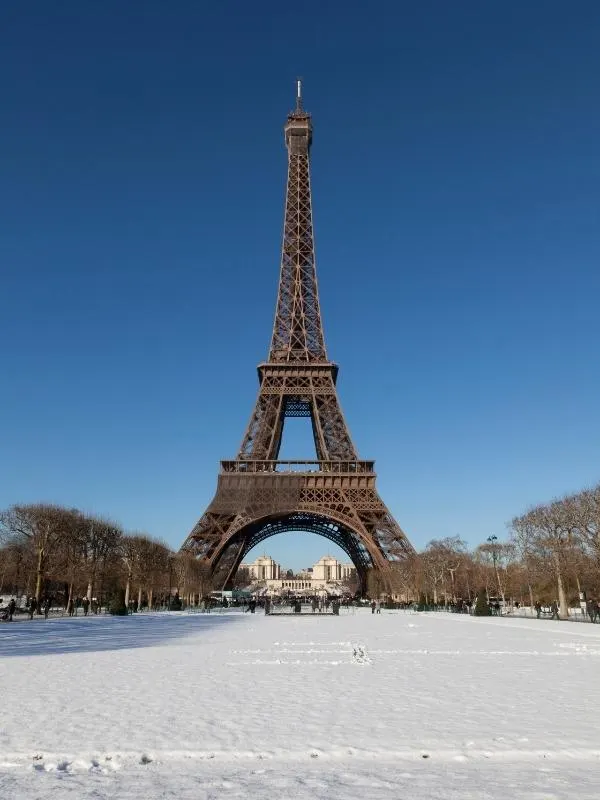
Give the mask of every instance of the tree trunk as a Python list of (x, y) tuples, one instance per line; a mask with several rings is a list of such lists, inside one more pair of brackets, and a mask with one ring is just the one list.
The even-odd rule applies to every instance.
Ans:
[(68, 597), (67, 602), (67, 610), (69, 607), (73, 600), (73, 583), (72, 581), (69, 585)]
[(148, 594), (148, 606), (149, 610), (152, 610), (153, 604), (153, 588), (150, 588)]
[(131, 587), (131, 573), (129, 573), (127, 579), (125, 591), (125, 607), (129, 609), (129, 603)]
[(40, 602), (41, 592), (43, 580), (44, 566), (44, 548), (40, 547), (38, 551), (38, 557), (36, 575), (36, 580), (35, 597), (38, 607)]
[(533, 612), (534, 606), (534, 598), (533, 594), (532, 585), (528, 582), (528, 587), (531, 611)]
[(94, 591), (96, 579), (96, 563), (94, 562), (91, 572), (89, 576), (87, 591), (87, 599), (91, 602)]
[(497, 567), (495, 567), (495, 569), (497, 581), (499, 591), (503, 604), (504, 606), (505, 604), (505, 595), (503, 587), (501, 583), (500, 578), (499, 571)]
[(559, 567), (557, 564), (557, 585), (558, 589), (559, 611), (559, 615), (561, 619), (568, 619), (568, 607), (561, 572)]
[(141, 584), (138, 590), (138, 596), (137, 601), (138, 611), (141, 611), (142, 599), (142, 589)]

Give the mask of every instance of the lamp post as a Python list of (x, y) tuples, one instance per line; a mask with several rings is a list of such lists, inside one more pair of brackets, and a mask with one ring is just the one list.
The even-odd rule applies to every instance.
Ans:
[(493, 564), (496, 577), (497, 581), (498, 589), (504, 605), (505, 599), (503, 590), (501, 585), (497, 563), (498, 558), (497, 547), (496, 543), (498, 538), (494, 533), (487, 538), (487, 540), (490, 544), (491, 548)]

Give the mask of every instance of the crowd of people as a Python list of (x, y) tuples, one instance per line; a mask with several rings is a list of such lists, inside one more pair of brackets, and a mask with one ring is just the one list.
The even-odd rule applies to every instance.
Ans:
[[(393, 603), (376, 598), (363, 600), (316, 595), (310, 597), (298, 596), (276, 597), (249, 597), (232, 600), (225, 597), (219, 599), (212, 597), (198, 598), (196, 609), (208, 613), (215, 607), (237, 607), (245, 612), (254, 614), (259, 607), (266, 614), (289, 613), (301, 613), (305, 606), (313, 614), (339, 614), (340, 608), (368, 605), (372, 614), (381, 614), (382, 608), (422, 611), (441, 611), (470, 614), (474, 613), (475, 602), (460, 601), (443, 604), (430, 604), (424, 600), (417, 602)], [(12, 596), (6, 605), (0, 607), (0, 621), (12, 622), (17, 614), (33, 619), (36, 614), (47, 619), (51, 610), (66, 614), (71, 617), (76, 616), (81, 612), (83, 616), (96, 615), (103, 610), (97, 598), (79, 597), (71, 598), (65, 603), (59, 597), (57, 601), (50, 595), (45, 595), (38, 602), (34, 596), (18, 602)], [(129, 614), (145, 610), (183, 610), (186, 606), (177, 595), (170, 598), (157, 597), (150, 609), (147, 602), (138, 603), (138, 599), (130, 599), (128, 605)], [(600, 600), (588, 599), (581, 603), (581, 614), (576, 615), (583, 621), (588, 620), (592, 623), (600, 623)], [(538, 619), (547, 618), (559, 620), (559, 604), (555, 601), (545, 605), (538, 601), (534, 604), (533, 611)], [(491, 597), (487, 602), (488, 613), (493, 616), (505, 615), (507, 610), (499, 600)], [(520, 611), (520, 603), (515, 603), (509, 611)]]
[(26, 614), (31, 621), (36, 614), (48, 619), (51, 609), (65, 610), (68, 616), (77, 616), (80, 610), (85, 617), (89, 613), (98, 614), (101, 606), (95, 598), (82, 597), (70, 598), (67, 603), (66, 608), (55, 600), (52, 595), (44, 595), (39, 601), (34, 597), (28, 597), (18, 604), (15, 598), (11, 597), (6, 606), (0, 610), (0, 620), (12, 622), (17, 612)]

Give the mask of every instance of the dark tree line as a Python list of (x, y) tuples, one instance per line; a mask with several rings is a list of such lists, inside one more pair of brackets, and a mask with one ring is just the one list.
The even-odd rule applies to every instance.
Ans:
[(588, 599), (600, 597), (600, 485), (532, 508), (510, 522), (505, 542), (489, 535), (478, 547), (470, 550), (460, 536), (431, 540), (424, 550), (397, 567), (397, 594), (405, 593), (407, 599), (425, 598), (430, 603), (447, 605), (460, 600), (472, 602), (482, 588), (487, 596), (532, 606), (537, 602), (548, 604), (554, 601), (558, 603), (561, 617), (567, 617), (568, 608), (579, 605), (580, 595), (584, 592)]
[(133, 600), (141, 607), (143, 603), (151, 607), (176, 593), (187, 603), (197, 602), (199, 597), (210, 594), (211, 586), (201, 567), (192, 556), (175, 553), (162, 542), (140, 533), (126, 534), (118, 524), (108, 519), (51, 504), (14, 505), (0, 514), (0, 593), (36, 598), (38, 605), (43, 597), (52, 596), (66, 607), (75, 598), (98, 598), (101, 604), (122, 591), (127, 606)]
[[(557, 601), (561, 617), (567, 616), (569, 606), (578, 605), (581, 592), (589, 598), (600, 599), (600, 485), (532, 508), (511, 520), (505, 542), (491, 535), (471, 550), (459, 536), (432, 539), (423, 551), (395, 566), (393, 593), (408, 601), (424, 598), (428, 603), (448, 605), (463, 600), (471, 603), (482, 589), (487, 596), (528, 605)], [(102, 602), (122, 591), (126, 605), (131, 601), (152, 606), (177, 593), (184, 603), (193, 605), (212, 591), (210, 576), (192, 555), (172, 552), (165, 544), (140, 533), (128, 534), (111, 520), (54, 504), (16, 505), (0, 513), (0, 593), (34, 597), (37, 601), (51, 593), (66, 605), (75, 597), (97, 598)], [(390, 588), (378, 584), (379, 576), (372, 575), (368, 589), (371, 597), (384, 593)], [(236, 585), (247, 584), (249, 575), (239, 572)]]

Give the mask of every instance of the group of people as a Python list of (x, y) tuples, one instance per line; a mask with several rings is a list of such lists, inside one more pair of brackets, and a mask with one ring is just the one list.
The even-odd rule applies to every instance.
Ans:
[(70, 599), (67, 604), (67, 612), (69, 616), (77, 616), (78, 609), (82, 608), (84, 616), (87, 616), (90, 610), (95, 614), (99, 614), (99, 604), (95, 598), (89, 599), (87, 597)]
[[(35, 614), (42, 615), (47, 619), (51, 610), (55, 604), (54, 598), (50, 595), (46, 595), (38, 601), (35, 596), (27, 598), (24, 607), (20, 606), (32, 621)], [(98, 601), (93, 597), (91, 601), (86, 597), (81, 598), (71, 598), (67, 603), (66, 611), (69, 616), (77, 616), (78, 609), (81, 608), (85, 617), (90, 611), (98, 615), (100, 608)], [(12, 622), (17, 609), (17, 602), (13, 596), (4, 608), (0, 610), (0, 620), (5, 621)]]
[[(591, 623), (600, 622), (600, 601), (589, 599), (588, 598), (582, 606), (582, 612), (588, 616)], [(537, 619), (540, 619), (543, 613), (549, 613), (552, 619), (559, 620), (559, 607), (557, 601), (552, 601), (549, 606), (543, 606), (538, 600), (534, 605)]]
[(320, 613), (328, 611), (330, 603), (329, 597), (322, 598), (324, 597), (313, 597), (311, 604), (311, 609), (312, 613), (318, 612)]
[[(47, 619), (52, 605), (52, 598), (47, 596), (38, 602), (36, 598), (32, 597), (27, 600), (25, 608), (30, 620), (32, 620), (36, 610)], [(2, 611), (0, 618), (4, 621), (12, 622), (17, 609), (17, 604), (14, 596)]]
[(4, 621), (12, 621), (16, 608), (16, 602), (14, 598), (11, 598), (6, 608), (2, 609), (2, 614), (1, 612), (0, 618)]
[(600, 601), (588, 600), (586, 603), (587, 612), (589, 616), (592, 623), (600, 622)]
[(370, 604), (372, 614), (380, 614), (381, 612), (381, 601), (378, 599), (373, 599)]
[[(558, 604), (554, 600), (549, 607), (550, 614), (552, 619), (559, 619), (559, 613)], [(534, 608), (536, 612), (536, 616), (539, 620), (544, 609), (541, 603), (538, 601), (534, 604)]]
[[(340, 601), (336, 598), (331, 600), (327, 597), (314, 597), (310, 599), (310, 607), (313, 614), (317, 612), (322, 613), (328, 613), (330, 608), (332, 614), (339, 615)], [(276, 608), (280, 606), (285, 608), (285, 603), (273, 599), (269, 597), (265, 597), (261, 602), (266, 615), (277, 613)], [(301, 613), (303, 602), (307, 602), (308, 598), (294, 597), (288, 598), (287, 604), (293, 613)], [(257, 605), (257, 601), (253, 598), (248, 601), (245, 611), (255, 612)], [(279, 613), (285, 613), (280, 610)]]

